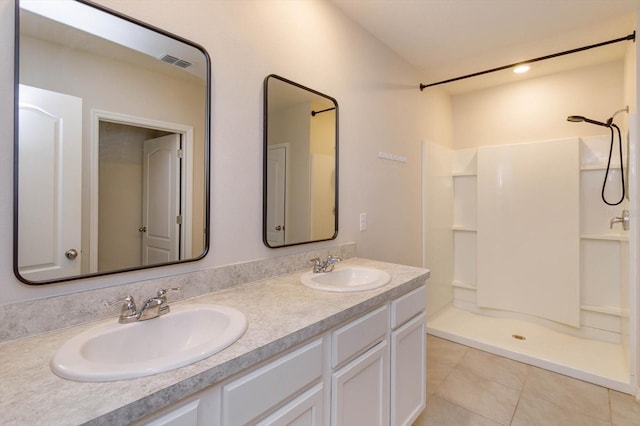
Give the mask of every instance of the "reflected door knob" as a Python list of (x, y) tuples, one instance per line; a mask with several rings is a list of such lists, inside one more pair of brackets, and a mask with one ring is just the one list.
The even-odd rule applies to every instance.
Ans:
[(71, 249), (65, 252), (65, 257), (70, 260), (75, 260), (78, 255), (78, 254), (77, 250), (73, 249)]
[(282, 226), (279, 225), (275, 227), (275, 230), (278, 231), (282, 230)]
[(139, 230), (139, 232), (143, 233), (146, 232), (146, 227), (140, 227)]

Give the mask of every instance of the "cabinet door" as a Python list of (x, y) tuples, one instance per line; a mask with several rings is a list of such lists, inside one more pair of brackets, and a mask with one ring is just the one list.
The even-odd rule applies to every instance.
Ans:
[(425, 314), (423, 313), (391, 333), (391, 426), (410, 425), (417, 418), (426, 405), (426, 377)]
[(263, 420), (258, 422), (256, 426), (322, 426), (324, 423), (324, 395), (322, 383), (319, 383)]
[(335, 426), (352, 426), (356, 425), (379, 426), (389, 425), (389, 383), (388, 344), (386, 339), (336, 372), (332, 376), (332, 385), (331, 424)]

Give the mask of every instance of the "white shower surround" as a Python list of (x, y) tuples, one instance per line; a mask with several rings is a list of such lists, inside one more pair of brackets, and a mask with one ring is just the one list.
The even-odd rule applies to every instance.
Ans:
[[(580, 327), (576, 328), (526, 313), (482, 308), (477, 304), (477, 250), (476, 235), (479, 231), (476, 212), (477, 149), (453, 150), (452, 190), (454, 194), (454, 209), (464, 209), (455, 213), (452, 234), (454, 257), (463, 255), (469, 258), (468, 262), (454, 262), (452, 287), (453, 297), (452, 305), (438, 312), (431, 311), (427, 326), (430, 333), (492, 352), (625, 392), (635, 393), (636, 349), (636, 290), (633, 284), (637, 279), (637, 265), (632, 262), (635, 244), (629, 245), (629, 233), (617, 228), (609, 230), (609, 220), (624, 208), (636, 208), (625, 201), (622, 206), (609, 208), (600, 201), (600, 187), (608, 152), (609, 135), (580, 139), (580, 216), (572, 219), (580, 224), (579, 250), (580, 254), (580, 300), (570, 302), (580, 306)], [(517, 334), (519, 329), (536, 337), (526, 343), (514, 346), (511, 334)], [(631, 158), (630, 178), (637, 181), (637, 163)], [(603, 282), (602, 277), (612, 277), (620, 284), (612, 289), (609, 281)], [(637, 194), (637, 183), (631, 183), (630, 194)], [(619, 172), (615, 171), (614, 180), (619, 181)], [(507, 333), (506, 337), (498, 337), (495, 333)], [(638, 154), (632, 148), (630, 157)]]
[(576, 327), (580, 326), (580, 257), (579, 246), (580, 224), (578, 220), (580, 204), (579, 139), (575, 139), (485, 147), (478, 148), (477, 203), (477, 305), (483, 307), (526, 313)]

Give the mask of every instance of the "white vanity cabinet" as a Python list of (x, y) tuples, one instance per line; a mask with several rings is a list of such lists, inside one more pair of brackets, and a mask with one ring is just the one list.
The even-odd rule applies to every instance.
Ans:
[(426, 300), (425, 286), (415, 290), (267, 361), (248, 371), (240, 373), (218, 384), (199, 392), (136, 423), (140, 425), (167, 426), (234, 426), (249, 425), (272, 426), (383, 426), (410, 425), (425, 407), (426, 395), (425, 304)]

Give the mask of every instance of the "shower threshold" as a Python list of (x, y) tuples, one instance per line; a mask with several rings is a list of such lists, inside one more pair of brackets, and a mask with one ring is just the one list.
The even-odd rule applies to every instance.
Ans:
[(537, 324), (519, 319), (499, 318), (474, 313), (450, 306), (427, 321), (427, 333), (439, 337), (478, 349), (609, 388), (626, 393), (631, 392), (629, 362), (623, 345), (581, 338), (561, 333)]

